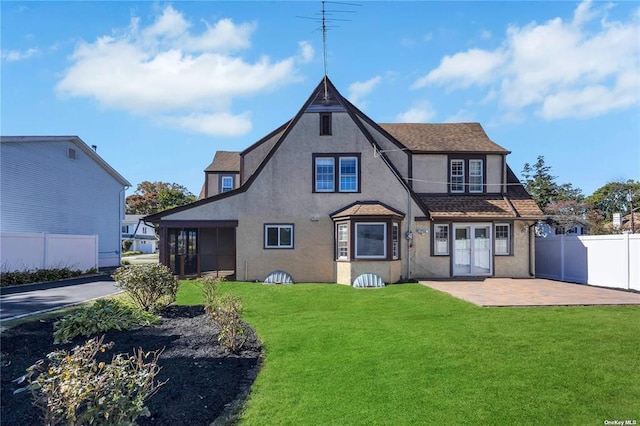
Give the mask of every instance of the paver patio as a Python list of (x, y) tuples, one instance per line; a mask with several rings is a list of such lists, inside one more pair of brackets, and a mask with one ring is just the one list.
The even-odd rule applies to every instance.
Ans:
[(479, 281), (421, 281), (422, 284), (437, 290), (448, 293), (456, 297), (480, 306), (558, 306), (581, 305), (640, 305), (640, 293), (636, 293), (618, 290), (540, 279), (487, 278)]

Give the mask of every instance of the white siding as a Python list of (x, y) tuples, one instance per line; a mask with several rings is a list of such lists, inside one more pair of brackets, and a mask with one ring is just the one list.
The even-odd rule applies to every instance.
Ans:
[[(70, 141), (60, 141), (36, 142), (22, 141), (18, 142), (3, 142), (1, 156), (1, 205), (0, 229), (4, 232), (39, 232), (63, 234), (99, 235), (99, 266), (117, 266), (120, 262), (120, 228), (124, 206), (124, 186), (76, 145)], [(76, 160), (68, 158), (69, 148), (75, 149)]]

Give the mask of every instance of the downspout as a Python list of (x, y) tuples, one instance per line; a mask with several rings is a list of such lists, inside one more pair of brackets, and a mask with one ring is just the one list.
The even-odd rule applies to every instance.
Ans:
[[(410, 266), (411, 262), (410, 254), (410, 250), (412, 246), (412, 241), (413, 235), (411, 231), (411, 222), (412, 218), (411, 213), (411, 205), (412, 199), (409, 187), (404, 180), (396, 173), (394, 168), (387, 161), (385, 153), (382, 152), (378, 149), (381, 158), (394, 175), (402, 184), (407, 194), (407, 224), (406, 229), (405, 238), (407, 242), (407, 255), (406, 278), (407, 280), (411, 278), (411, 270)], [(378, 148), (377, 146), (374, 148)]]
[(535, 235), (532, 239), (532, 230), (536, 225), (536, 221), (534, 223), (528, 226), (529, 249), (529, 274), (531, 278), (535, 277), (535, 244), (532, 243), (535, 241)]

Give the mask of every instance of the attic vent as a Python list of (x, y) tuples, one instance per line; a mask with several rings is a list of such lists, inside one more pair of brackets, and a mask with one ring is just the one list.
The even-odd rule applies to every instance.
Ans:
[(332, 118), (331, 113), (321, 113), (320, 116), (320, 135), (331, 135), (332, 133)]
[(77, 154), (75, 149), (73, 148), (68, 148), (68, 158), (75, 160), (77, 158)]

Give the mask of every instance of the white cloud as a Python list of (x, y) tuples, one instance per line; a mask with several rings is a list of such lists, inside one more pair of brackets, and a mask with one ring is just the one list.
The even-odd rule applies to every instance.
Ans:
[(178, 116), (161, 118), (160, 121), (172, 127), (213, 136), (238, 136), (250, 132), (252, 128), (252, 124), (248, 113), (238, 115), (234, 115), (226, 113), (217, 113), (211, 114), (199, 113), (195, 113), (185, 116)]
[(470, 111), (465, 109), (461, 109), (455, 114), (445, 119), (444, 122), (451, 123), (477, 122), (477, 119), (474, 114)]
[(7, 62), (15, 62), (25, 60), (38, 54), (40, 49), (34, 48), (30, 48), (25, 51), (15, 50), (1, 50), (0, 57)]
[(413, 87), (417, 88), (435, 85), (441, 85), (451, 89), (461, 89), (477, 86), (487, 87), (490, 93), (496, 93), (496, 101), (509, 112), (532, 106), (540, 116), (548, 120), (570, 117), (589, 117), (605, 114), (610, 111), (631, 107), (640, 103), (640, 44), (638, 40), (640, 25), (637, 10), (628, 21), (609, 22), (606, 15), (611, 4), (594, 4), (590, 1), (584, 1), (577, 6), (572, 17), (566, 21), (559, 17), (540, 24), (533, 22), (522, 27), (510, 26), (506, 31), (506, 39), (500, 47), (493, 50), (472, 49), (444, 57), (439, 66), (415, 82)]
[(299, 49), (299, 55), (301, 59), (301, 61), (305, 63), (309, 62), (314, 58), (315, 52), (314, 48), (313, 48), (312, 44), (306, 41), (302, 41), (298, 43)]
[(433, 119), (436, 113), (432, 105), (428, 101), (424, 101), (416, 104), (408, 110), (397, 115), (396, 120), (397, 122), (406, 123), (416, 123), (427, 122)]
[(414, 83), (413, 88), (419, 88), (434, 84), (445, 85), (451, 88), (466, 88), (474, 84), (482, 84), (490, 82), (493, 78), (497, 69), (503, 65), (506, 59), (503, 53), (499, 51), (490, 52), (478, 49), (471, 49), (467, 51), (455, 54), (451, 56), (445, 56), (442, 60), (439, 67), (433, 70), (423, 77), (419, 79)]
[(265, 56), (249, 61), (236, 52), (250, 48), (252, 35), (258, 26), (254, 23), (235, 23), (229, 19), (222, 19), (213, 24), (205, 23), (206, 28), (198, 33), (181, 12), (169, 6), (161, 10), (154, 22), (146, 27), (140, 27), (140, 18), (133, 18), (128, 28), (120, 30), (116, 35), (99, 37), (93, 42), (82, 42), (76, 48), (71, 58), (72, 63), (56, 86), (61, 95), (93, 98), (103, 106), (149, 116), (169, 124), (201, 133), (234, 135), (251, 130), (249, 115), (231, 113), (232, 102), (238, 97), (255, 95), (298, 80), (296, 66), (299, 61), (308, 61), (313, 55), (313, 48), (304, 42), (299, 45), (300, 51), (291, 57), (275, 60)]
[(355, 105), (362, 109), (366, 107), (366, 102), (362, 99), (373, 91), (373, 90), (382, 80), (380, 76), (376, 76), (364, 82), (356, 82), (351, 84), (348, 89), (348, 94), (347, 98)]

